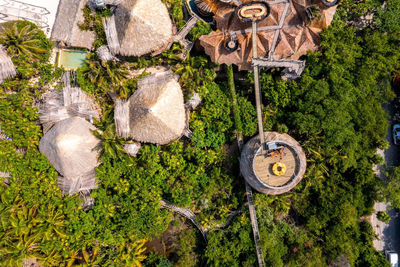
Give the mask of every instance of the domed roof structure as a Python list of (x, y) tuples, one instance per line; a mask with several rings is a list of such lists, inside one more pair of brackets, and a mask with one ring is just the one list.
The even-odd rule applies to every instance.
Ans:
[(133, 139), (140, 142), (160, 144), (166, 144), (180, 137), (183, 133), (186, 127), (186, 113), (184, 105), (183, 93), (175, 75), (170, 71), (155, 73), (150, 75), (138, 81), (138, 88), (128, 101), (117, 101), (114, 114), (117, 133), (120, 136)]
[[(39, 149), (47, 158), (53, 166), (63, 177), (67, 182), (67, 189), (63, 188), (63, 191), (71, 194), (83, 190), (95, 188), (94, 173), (95, 169), (99, 164), (97, 159), (98, 151), (94, 148), (101, 142), (89, 131), (97, 129), (84, 119), (79, 117), (73, 117), (61, 121), (55, 124), (42, 138), (39, 143)], [(91, 181), (85, 185), (85, 181)]]
[(119, 43), (119, 47), (115, 49), (118, 54), (125, 56), (140, 56), (166, 47), (172, 39), (172, 23), (166, 6), (159, 0), (125, 0), (116, 8), (114, 18), (115, 26), (111, 23), (116, 30), (117, 38)]

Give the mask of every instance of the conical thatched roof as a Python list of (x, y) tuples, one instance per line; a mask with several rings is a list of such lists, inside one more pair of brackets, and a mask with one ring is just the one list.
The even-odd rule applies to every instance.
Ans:
[(16, 70), (14, 65), (11, 59), (6, 52), (3, 46), (0, 45), (0, 83), (5, 79), (10, 77), (14, 77), (16, 74)]
[(51, 36), (51, 40), (56, 42), (60, 42), (61, 45), (71, 47), (79, 47), (84, 48), (91, 49), (93, 43), (95, 39), (95, 33), (91, 31), (84, 31), (80, 30), (78, 25), (84, 22), (83, 12), (82, 10), (87, 4), (88, 0), (60, 0), (56, 17)]
[(97, 159), (98, 152), (94, 149), (100, 141), (89, 131), (97, 129), (92, 124), (81, 118), (77, 117), (73, 117), (57, 123), (41, 138), (39, 145), (39, 150), (44, 154), (59, 173), (66, 178), (70, 179), (74, 179), (85, 174), (93, 171), (98, 164)]
[(129, 137), (137, 141), (159, 144), (166, 144), (180, 137), (183, 133), (186, 126), (186, 116), (182, 91), (176, 77), (171, 71), (152, 74), (138, 81), (138, 88), (127, 102), (117, 101), (115, 112), (115, 119), (118, 136)]
[(168, 45), (172, 38), (172, 23), (167, 9), (161, 0), (125, 0), (116, 8), (114, 17), (116, 30), (119, 43), (118, 53), (125, 56), (139, 56), (162, 49)]

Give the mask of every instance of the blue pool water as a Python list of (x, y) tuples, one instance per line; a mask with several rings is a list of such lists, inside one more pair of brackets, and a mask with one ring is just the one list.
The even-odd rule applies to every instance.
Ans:
[(87, 55), (87, 52), (82, 51), (70, 50), (61, 50), (59, 56), (59, 65), (62, 66), (66, 69), (75, 70), (83, 65)]

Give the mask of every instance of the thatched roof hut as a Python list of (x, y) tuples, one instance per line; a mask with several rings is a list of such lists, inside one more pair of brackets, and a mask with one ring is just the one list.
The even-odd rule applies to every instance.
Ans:
[(88, 0), (60, 0), (57, 13), (51, 35), (51, 41), (58, 42), (60, 46), (73, 47), (77, 47), (91, 49), (93, 43), (95, 39), (95, 33), (91, 31), (81, 31), (78, 25), (84, 22), (83, 12), (82, 10), (87, 4)]
[(186, 114), (184, 105), (183, 94), (180, 86), (175, 75), (170, 71), (152, 74), (138, 81), (138, 88), (130, 98), (126, 101), (117, 100), (114, 115), (117, 133), (120, 136), (133, 139), (140, 142), (145, 142), (159, 144), (166, 144), (182, 136), (187, 124)]
[(56, 123), (65, 119), (77, 116), (89, 120), (92, 118), (99, 119), (100, 117), (100, 109), (94, 100), (90, 98), (87, 94), (77, 87), (71, 87), (67, 86), (60, 92), (55, 89), (44, 94), (42, 102), (39, 107), (40, 121), (43, 126), (43, 130), (45, 133)]
[[(106, 29), (107, 40), (117, 40), (120, 46), (115, 49), (118, 54), (125, 56), (140, 56), (166, 48), (172, 39), (173, 29), (171, 20), (167, 9), (161, 0), (125, 0), (115, 9), (115, 13), (107, 25), (114, 29)], [(114, 53), (114, 48), (112, 45), (111, 52)]]
[(99, 144), (99, 140), (89, 131), (97, 129), (84, 119), (77, 117), (73, 117), (56, 123), (42, 138), (39, 143), (39, 149), (47, 158), (56, 170), (63, 176), (59, 178), (59, 184), (64, 193), (72, 194), (84, 190), (96, 188), (95, 178), (94, 180), (95, 170), (99, 163), (97, 159), (98, 151), (94, 148)]
[(8, 55), (5, 49), (1, 44), (0, 46), (0, 83), (5, 79), (7, 78), (16, 76), (16, 69), (11, 59)]
[[(330, 25), (336, 10), (336, 6), (328, 7), (323, 4), (319, 1), (309, 0), (294, 0), (286, 2), (274, 1), (268, 2), (270, 7), (270, 15), (257, 23), (257, 48), (259, 57), (269, 57), (274, 60), (285, 59), (297, 60), (308, 52), (317, 50), (320, 42), (319, 33)], [(206, 3), (215, 3), (213, 11), (218, 31), (214, 31), (207, 35), (201, 36), (200, 43), (212, 60), (221, 64), (235, 64), (239, 66), (239, 69), (249, 69), (252, 55), (251, 36), (251, 22), (242, 22), (236, 13), (236, 5), (223, 3), (218, 0), (207, 0)], [(312, 7), (317, 7), (320, 11), (320, 16), (307, 23), (308, 19), (306, 15), (306, 10)], [(237, 41), (237, 45), (235, 49), (228, 49), (227, 44), (233, 35)]]

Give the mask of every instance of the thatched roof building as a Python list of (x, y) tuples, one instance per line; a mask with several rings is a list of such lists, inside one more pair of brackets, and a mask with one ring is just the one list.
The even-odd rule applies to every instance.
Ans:
[(40, 121), (43, 126), (43, 130), (45, 133), (56, 123), (65, 119), (77, 116), (89, 120), (92, 118), (99, 119), (100, 117), (100, 109), (95, 101), (79, 88), (77, 87), (72, 87), (66, 86), (61, 92), (54, 90), (46, 92), (43, 96), (42, 102), (39, 106)]
[(91, 49), (93, 43), (95, 39), (95, 33), (91, 31), (81, 31), (78, 25), (84, 22), (83, 12), (82, 10), (87, 4), (88, 0), (60, 0), (57, 13), (52, 31), (50, 41), (58, 42), (60, 46), (71, 47), (75, 47)]
[(5, 49), (1, 44), (0, 46), (0, 83), (5, 79), (7, 78), (16, 76), (16, 69), (11, 59), (8, 55)]
[[(270, 15), (257, 23), (257, 29), (258, 41), (257, 48), (259, 57), (267, 57), (274, 60), (285, 59), (297, 60), (308, 52), (317, 50), (320, 42), (319, 34), (322, 30), (330, 25), (336, 10), (336, 6), (328, 7), (318, 0), (293, 0), (286, 2), (276, 1), (268, 2), (270, 7)], [(200, 39), (200, 43), (212, 60), (221, 64), (234, 64), (238, 65), (240, 69), (249, 69), (252, 55), (251, 36), (251, 22), (242, 22), (236, 13), (236, 6), (232, 4), (223, 3), (218, 0), (208, 0), (203, 2), (209, 4), (212, 8), (218, 31), (214, 31), (207, 35), (203, 35)], [(232, 38), (237, 40), (237, 47), (230, 49), (225, 46)], [(319, 14), (310, 20), (309, 13), (310, 8), (319, 10)]]
[(117, 100), (114, 114), (116, 129), (118, 135), (126, 138), (131, 138), (140, 142), (160, 144), (166, 144), (182, 136), (187, 124), (186, 114), (182, 92), (176, 76), (171, 71), (154, 73), (138, 81), (138, 88), (128, 101), (121, 100)]
[(96, 188), (95, 176), (95, 169), (99, 164), (97, 159), (98, 151), (94, 148), (99, 144), (99, 140), (89, 131), (97, 129), (84, 119), (76, 117), (66, 119), (55, 124), (42, 138), (39, 143), (39, 149), (47, 158), (56, 170), (63, 176), (59, 178), (59, 184), (64, 193), (72, 194), (83, 190), (87, 190)]
[(114, 15), (109, 19), (105, 25), (105, 30), (110, 49), (113, 54), (119, 54), (125, 56), (141, 56), (156, 51), (161, 51), (167, 48), (172, 39), (173, 29), (171, 20), (167, 9), (161, 0), (124, 0), (115, 10)]

